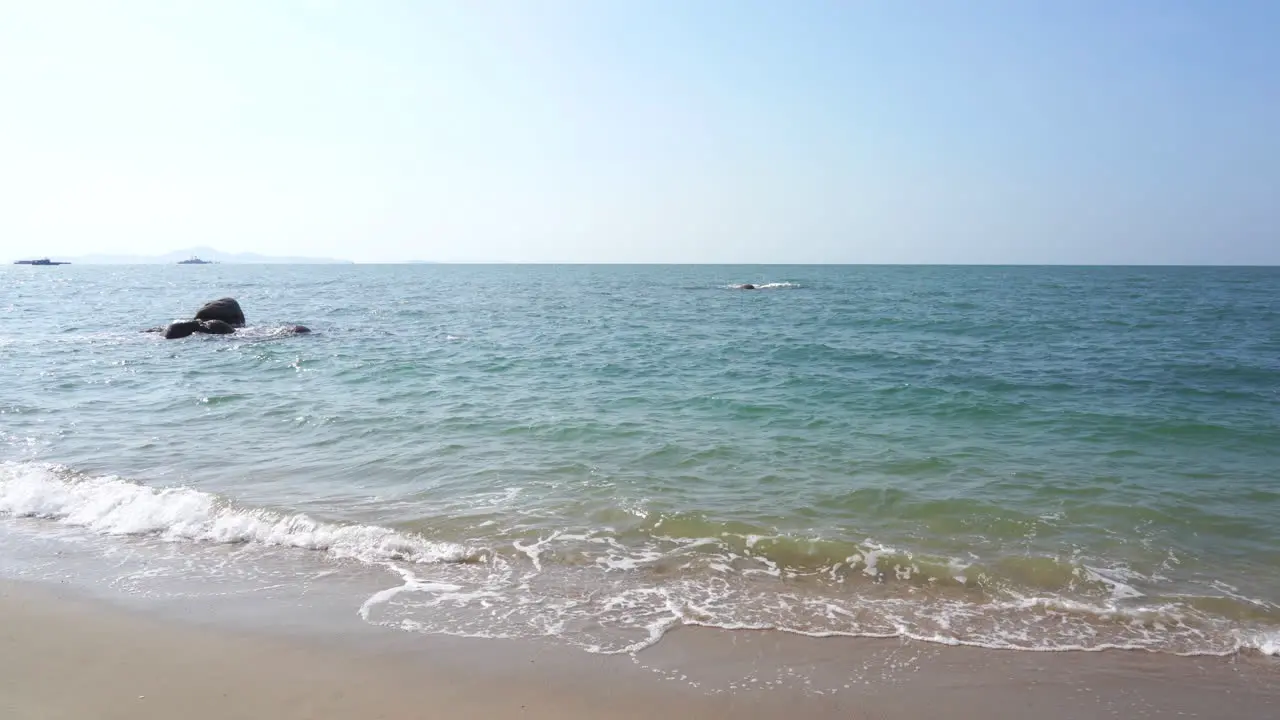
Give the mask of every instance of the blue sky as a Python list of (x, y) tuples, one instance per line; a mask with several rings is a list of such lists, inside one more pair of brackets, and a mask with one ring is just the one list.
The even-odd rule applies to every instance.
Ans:
[(196, 245), (271, 254), (336, 256), (362, 261), (1088, 263), (1280, 263), (1280, 3), (1187, 1), (764, 2), (759, 0), (306, 2), (77, 2), (0, 0), (0, 248), (5, 255), (163, 252)]

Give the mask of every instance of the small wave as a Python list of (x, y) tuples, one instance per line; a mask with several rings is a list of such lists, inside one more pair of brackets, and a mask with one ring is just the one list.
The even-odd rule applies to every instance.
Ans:
[(291, 514), (235, 506), (212, 494), (185, 487), (157, 488), (134, 483), (116, 476), (83, 476), (58, 465), (7, 462), (0, 467), (0, 515), (53, 520), (106, 535), (154, 536), (169, 541), (190, 541), (232, 544), (253, 543), (318, 551), (337, 557), (373, 563), (395, 561), (414, 563), (463, 563), (481, 560), (485, 553), (454, 544), (431, 541), (421, 536), (377, 526), (319, 522), (303, 514)]
[(561, 572), (541, 565), (529, 572), (499, 561), (494, 567), (458, 566), (445, 577), (421, 578), (406, 569), (400, 571), (404, 584), (375, 593), (362, 604), (358, 613), (367, 622), (412, 632), (503, 639), (553, 636), (594, 654), (630, 654), (658, 644), (669, 630), (693, 626), (732, 630), (769, 630), (818, 638), (900, 638), (936, 644), (1028, 652), (1132, 650), (1188, 655), (1227, 656), (1241, 652), (1276, 654), (1277, 636), (1270, 629), (1244, 634), (1190, 615), (1175, 605), (1117, 606), (1043, 597), (981, 606), (965, 600), (851, 595), (822, 596), (768, 589), (746, 578), (667, 579), (656, 583), (636, 576), (632, 567), (616, 565), (605, 570), (613, 577), (584, 591)]
[(755, 535), (688, 538), (655, 537), (653, 543), (626, 545), (609, 532), (582, 535), (555, 533), (531, 543), (515, 542), (516, 553), (498, 554), (490, 566), (436, 566), (431, 579), (407, 578), (404, 586), (370, 597), (360, 615), (373, 623), (421, 633), (507, 638), (553, 635), (592, 653), (635, 653), (659, 642), (667, 631), (683, 626), (769, 630), (816, 637), (896, 637), (931, 643), (1034, 652), (1138, 650), (1186, 655), (1223, 655), (1254, 651), (1273, 654), (1278, 641), (1273, 627), (1260, 627), (1251, 621), (1203, 611), (1184, 597), (1146, 597), (1129, 583), (1124, 569), (1073, 565), (1052, 559), (1030, 565), (1033, 583), (1021, 583), (963, 562), (923, 562), (900, 550), (867, 541), (856, 552), (828, 566), (796, 566), (796, 551), (777, 537)]
[(1257, 651), (1266, 656), (1280, 657), (1280, 631), (1273, 632), (1262, 632), (1247, 636), (1242, 641), (1240, 646), (1244, 649), (1248, 649)]
[[(260, 325), (248, 326), (240, 329), (230, 338), (245, 341), (262, 341), (298, 337), (304, 337), (315, 334), (315, 330), (299, 333), (295, 329), (301, 326), (294, 324), (283, 324), (281, 325)], [(208, 336), (212, 338), (221, 336)]]

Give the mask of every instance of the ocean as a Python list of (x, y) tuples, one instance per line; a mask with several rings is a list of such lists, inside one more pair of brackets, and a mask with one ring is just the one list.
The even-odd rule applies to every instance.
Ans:
[[(1015, 651), (1088, 651), (1127, 648), (1179, 654), (1280, 653), (1280, 268), (1212, 268), (764, 266), (90, 266), (0, 267), (0, 577), (74, 583), (129, 597), (196, 598), (230, 594), (288, 606), (326, 596), (366, 623), (416, 633), (550, 640), (598, 653), (635, 653), (682, 626), (766, 629), (816, 636), (893, 637)], [(191, 315), (202, 303), (226, 295), (239, 299), (250, 326), (235, 335), (165, 340), (140, 330)], [(280, 332), (296, 322), (313, 328), (309, 336)]]

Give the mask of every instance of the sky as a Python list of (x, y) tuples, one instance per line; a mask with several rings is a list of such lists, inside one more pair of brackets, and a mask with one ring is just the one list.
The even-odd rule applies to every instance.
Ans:
[(158, 254), (199, 244), (230, 252), (339, 257), (357, 261), (544, 262), (1280, 264), (1280, 3), (1249, 0), (896, 1), (724, 0), (189, 1), (0, 0), (0, 255)]

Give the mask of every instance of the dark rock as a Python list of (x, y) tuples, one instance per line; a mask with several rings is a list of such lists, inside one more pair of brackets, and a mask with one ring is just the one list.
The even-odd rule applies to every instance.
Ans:
[[(189, 336), (195, 333), (213, 334), (218, 335), (234, 334), (237, 328), (245, 327), (244, 314), (237, 300), (228, 297), (215, 300), (204, 305), (196, 314), (195, 319), (187, 321), (177, 321), (163, 328), (153, 328), (143, 332), (163, 332), (165, 339), (175, 339)], [(274, 333), (303, 334), (312, 333), (310, 328), (300, 325), (286, 326)]]
[(740, 289), (745, 290), (753, 290), (757, 289), (755, 285), (749, 283), (739, 286)]
[(229, 324), (221, 320), (213, 319), (215, 320), (206, 320), (198, 322), (200, 327), (195, 331), (201, 333), (222, 335), (236, 332), (235, 328)]
[(165, 339), (176, 339), (185, 337), (201, 331), (201, 323), (196, 320), (173, 322), (164, 329), (164, 335)]
[(243, 327), (245, 323), (245, 318), (241, 308), (236, 300), (228, 297), (212, 301), (203, 306), (195, 315), (195, 320), (219, 320), (233, 327)]

